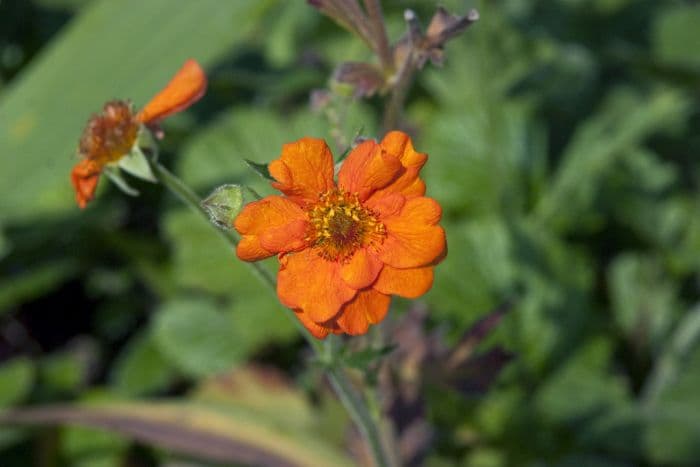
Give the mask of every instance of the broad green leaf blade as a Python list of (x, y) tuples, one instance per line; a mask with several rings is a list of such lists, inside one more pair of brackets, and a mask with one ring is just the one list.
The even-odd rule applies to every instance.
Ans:
[(234, 416), (214, 407), (188, 403), (162, 402), (149, 401), (141, 403), (113, 403), (84, 407), (63, 405), (10, 411), (0, 414), (0, 423), (33, 425), (62, 424), (78, 425), (104, 429), (120, 433), (142, 442), (150, 443), (176, 452), (216, 462), (237, 463), (266, 466), (293, 465), (298, 466), (351, 465), (344, 455), (323, 444), (310, 434), (283, 430), (264, 423), (254, 417)]
[(83, 126), (91, 114), (99, 110), (105, 101), (115, 98), (131, 98), (139, 109), (167, 83), (171, 76), (187, 58), (195, 58), (206, 66), (231, 49), (232, 45), (241, 40), (256, 22), (253, 15), (261, 13), (259, 2), (252, 0), (239, 0), (234, 2), (173, 0), (100, 0), (86, 6), (79, 15), (26, 70), (4, 90), (0, 104), (0, 205), (0, 217), (4, 220), (34, 217), (73, 207), (69, 173), (75, 161), (73, 156)]
[(179, 300), (163, 305), (155, 317), (154, 328), (154, 337), (158, 350), (182, 371), (191, 376), (200, 377), (229, 370), (244, 357), (244, 348), (238, 343), (237, 332), (230, 314), (223, 311), (212, 302), (205, 300)]
[(700, 19), (700, 7), (696, 5), (677, 5), (663, 11), (655, 20), (653, 27), (653, 45), (652, 50), (656, 58), (663, 62), (675, 65), (691, 67), (697, 69), (700, 65), (700, 57), (697, 52), (700, 47), (700, 30), (697, 26)]
[(16, 403), (25, 396), (30, 389), (34, 381), (35, 370), (33, 362), (29, 358), (19, 357), (5, 362), (0, 367), (0, 407), (5, 407)]
[(134, 337), (120, 354), (115, 363), (110, 374), (111, 385), (121, 394), (130, 395), (145, 395), (167, 387), (176, 375), (176, 371), (159, 350), (151, 333), (143, 332)]

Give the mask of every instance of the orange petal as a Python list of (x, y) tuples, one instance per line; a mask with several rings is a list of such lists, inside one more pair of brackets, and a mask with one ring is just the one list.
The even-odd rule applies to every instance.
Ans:
[(366, 333), (370, 324), (376, 324), (382, 321), (385, 317), (389, 308), (391, 297), (378, 292), (372, 289), (359, 292), (355, 298), (344, 306), (340, 314), (336, 319), (337, 325), (346, 333), (352, 335), (360, 335)]
[(286, 306), (293, 309), (302, 309), (313, 322), (320, 323), (326, 322), (335, 316), (343, 305), (354, 297), (357, 291), (344, 283), (340, 276), (340, 263), (328, 261), (320, 257), (317, 250), (309, 248), (296, 253), (283, 256), (280, 260), (281, 265), (278, 276), (277, 292), (281, 302)]
[(383, 219), (387, 234), (378, 256), (384, 263), (397, 268), (414, 268), (431, 264), (442, 258), (446, 248), (445, 231), (438, 225), (441, 215), (441, 208), (435, 200), (426, 197), (408, 198), (399, 215)]
[(84, 209), (89, 201), (93, 200), (98, 183), (101, 170), (98, 164), (88, 159), (83, 159), (75, 165), (71, 172), (71, 181), (75, 190), (77, 203), (81, 209)]
[(188, 59), (171, 80), (137, 115), (137, 120), (145, 124), (155, 124), (164, 118), (188, 108), (203, 96), (207, 87), (207, 78), (201, 66), (194, 59)]
[(331, 152), (326, 143), (321, 139), (305, 137), (295, 142), (284, 145), (279, 159), (272, 161), (268, 166), (271, 176), (277, 180), (271, 185), (285, 194), (294, 201), (302, 205), (318, 200), (319, 195), (336, 187), (333, 180), (334, 170), (334, 165)]
[(400, 131), (392, 131), (385, 136), (380, 145), (387, 153), (398, 158), (405, 169), (403, 173), (390, 184), (375, 193), (372, 198), (385, 196), (389, 193), (400, 193), (406, 196), (423, 196), (425, 193), (425, 184), (419, 177), (419, 173), (423, 166), (427, 160), (427, 154), (416, 152), (410, 138), (407, 134)]
[(383, 264), (374, 253), (370, 252), (365, 248), (359, 248), (354, 254), (348, 263), (341, 266), (341, 277), (347, 285), (355, 289), (362, 289), (367, 287), (375, 281), (382, 268)]
[(367, 199), (369, 195), (378, 189), (384, 187), (398, 176), (403, 168), (399, 159), (395, 156), (386, 152), (373, 140), (367, 140), (354, 148), (342, 165), (338, 175), (338, 186), (351, 193), (357, 193), (361, 201)]
[(416, 298), (427, 292), (431, 287), (433, 283), (433, 266), (420, 268), (406, 269), (398, 269), (385, 265), (378, 277), (372, 288), (382, 293), (389, 295), (398, 295), (407, 298)]
[(270, 196), (260, 200), (247, 204), (234, 221), (234, 227), (243, 236), (237, 248), (237, 254), (240, 259), (247, 261), (256, 261), (280, 253), (299, 250), (306, 246), (305, 238), (308, 226), (305, 214), (298, 205), (280, 196)]
[(406, 198), (405, 196), (399, 193), (392, 193), (394, 194), (389, 194), (380, 198), (372, 197), (365, 202), (365, 206), (373, 210), (378, 215), (380, 219), (383, 219), (397, 215), (401, 210), (405, 204)]
[(315, 322), (310, 319), (307, 313), (300, 309), (295, 309), (294, 311), (297, 318), (312, 335), (318, 339), (325, 339), (329, 333), (341, 333), (341, 331), (333, 319), (329, 322), (320, 324)]

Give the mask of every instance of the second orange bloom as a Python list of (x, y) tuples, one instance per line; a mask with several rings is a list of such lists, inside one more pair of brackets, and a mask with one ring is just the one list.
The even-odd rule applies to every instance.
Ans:
[(297, 317), (316, 338), (324, 338), (330, 333), (364, 334), (370, 325), (381, 322), (387, 313), (392, 295), (415, 298), (429, 291), (433, 281), (433, 268), (444, 257), (446, 250), (445, 232), (439, 225), (442, 210), (436, 201), (425, 196), (425, 185), (418, 175), (427, 159), (426, 154), (416, 152), (408, 135), (394, 130), (379, 143), (371, 140), (359, 144), (348, 156), (334, 181), (334, 163), (330, 150), (323, 140), (308, 137), (284, 146), (280, 158), (269, 164), (270, 175), (276, 180), (272, 184), (284, 196), (270, 196), (247, 205), (233, 224), (242, 237), (236, 252), (243, 261), (256, 261), (278, 254), (280, 263), (277, 292), (281, 302), (295, 311)]
[(76, 200), (80, 208), (85, 208), (88, 202), (93, 199), (101, 173), (108, 167), (119, 164), (137, 143), (138, 135), (143, 126), (154, 127), (163, 119), (190, 106), (204, 95), (207, 85), (207, 80), (203, 70), (197, 62), (191, 59), (186, 61), (168, 84), (139, 112), (135, 114), (129, 101), (116, 100), (106, 103), (101, 113), (92, 117), (85, 128), (78, 149), (78, 154), (81, 159), (74, 167), (71, 173), (71, 179), (76, 195)]

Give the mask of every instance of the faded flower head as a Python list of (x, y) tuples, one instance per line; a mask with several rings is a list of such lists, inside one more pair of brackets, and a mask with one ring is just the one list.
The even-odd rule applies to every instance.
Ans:
[(139, 123), (134, 116), (131, 103), (127, 101), (114, 100), (106, 103), (101, 114), (95, 115), (89, 120), (80, 140), (78, 151), (79, 156), (102, 165), (116, 161), (130, 151), (136, 139), (139, 129)]
[(187, 108), (203, 96), (207, 85), (206, 76), (198, 63), (193, 60), (188, 60), (161, 92), (156, 95), (140, 112), (135, 113), (132, 105), (129, 101), (115, 100), (106, 103), (101, 113), (92, 116), (84, 129), (77, 152), (81, 160), (75, 165), (71, 173), (71, 180), (76, 193), (76, 199), (79, 206), (83, 209), (94, 196), (100, 174), (105, 168), (118, 165), (136, 146), (139, 133), (144, 126), (155, 128), (163, 118)]
[(246, 261), (255, 261), (278, 254), (280, 263), (277, 290), (281, 302), (295, 311), (297, 317), (315, 337), (324, 338), (330, 333), (355, 335), (367, 332), (369, 326), (384, 320), (392, 295), (414, 298), (426, 293), (432, 285), (434, 267), (446, 253), (445, 231), (438, 225), (442, 211), (435, 200), (425, 197), (425, 186), (418, 173), (427, 160), (427, 155), (415, 151), (408, 135), (394, 130), (379, 143), (368, 139), (354, 148), (342, 165), (335, 182), (333, 160), (330, 150), (323, 140), (308, 137), (284, 146), (280, 158), (269, 164), (269, 171), (274, 180), (272, 186), (282, 192), (283, 196), (273, 195), (247, 205), (233, 223), (242, 238), (237, 249), (238, 257)]

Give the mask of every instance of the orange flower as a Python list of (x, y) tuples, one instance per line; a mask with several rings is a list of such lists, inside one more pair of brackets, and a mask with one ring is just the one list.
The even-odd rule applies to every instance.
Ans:
[(428, 156), (415, 151), (408, 135), (395, 131), (386, 135), (379, 144), (371, 140), (361, 143), (350, 153), (340, 169), (337, 184), (334, 180), (334, 163), (330, 150), (322, 139), (306, 138), (284, 146), (280, 158), (268, 164), (270, 173), (276, 181), (271, 184), (285, 196), (272, 196), (247, 204), (233, 223), (242, 237), (236, 253), (244, 261), (257, 261), (277, 254), (280, 262), (277, 290), (280, 301), (295, 311), (297, 317), (315, 337), (323, 339), (330, 333), (358, 335), (367, 332), (369, 325), (379, 323), (386, 315), (392, 294), (414, 299), (428, 291), (433, 283), (433, 268), (446, 254), (445, 232), (438, 224), (442, 210), (436, 201), (425, 196), (425, 185), (418, 174)]
[(203, 70), (197, 62), (189, 59), (165, 87), (139, 113), (134, 113), (130, 102), (117, 100), (109, 102), (105, 105), (101, 114), (92, 116), (83, 132), (77, 153), (81, 159), (74, 167), (71, 173), (71, 180), (75, 190), (77, 203), (82, 209), (93, 198), (100, 175), (105, 167), (117, 165), (124, 156), (130, 153), (137, 142), (137, 137), (144, 125), (155, 129), (161, 120), (174, 113), (184, 110), (202, 97), (206, 90), (207, 80)]

